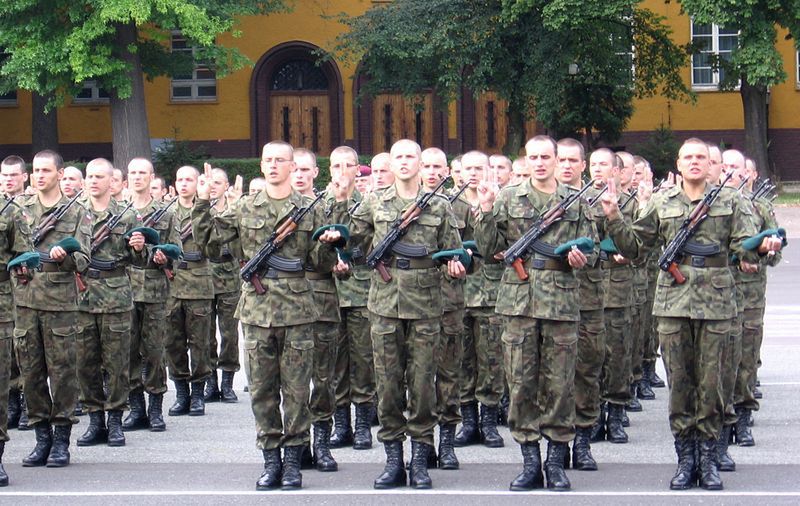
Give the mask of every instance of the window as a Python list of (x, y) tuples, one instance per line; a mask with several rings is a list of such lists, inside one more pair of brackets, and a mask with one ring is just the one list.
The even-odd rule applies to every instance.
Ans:
[(17, 106), (17, 92), (18, 91), (14, 90), (7, 93), (0, 94), (0, 106)]
[(109, 96), (105, 89), (99, 86), (97, 82), (93, 80), (89, 81), (84, 81), (82, 90), (73, 98), (73, 103), (80, 104), (88, 104), (107, 103), (109, 99)]
[(276, 91), (301, 91), (320, 90), (327, 91), (329, 86), (327, 78), (321, 68), (317, 66), (312, 62), (307, 60), (290, 60), (277, 69), (272, 76), (270, 84), (270, 89)]
[[(193, 71), (184, 75), (174, 75), (171, 82), (171, 98), (175, 101), (212, 101), (217, 99), (217, 90), (216, 73), (206, 62), (195, 61)], [(198, 49), (187, 41), (180, 32), (172, 32), (172, 51), (185, 53), (195, 59)]]
[(717, 65), (717, 61), (730, 61), (732, 51), (738, 46), (738, 31), (731, 29), (727, 29), (718, 25), (700, 24), (692, 22), (691, 28), (692, 34), (692, 42), (700, 48), (700, 52), (692, 56), (692, 87), (697, 88), (717, 89), (720, 83), (725, 80), (725, 69)]

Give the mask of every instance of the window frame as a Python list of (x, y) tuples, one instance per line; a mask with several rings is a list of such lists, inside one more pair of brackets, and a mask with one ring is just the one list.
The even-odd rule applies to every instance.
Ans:
[[(690, 67), (690, 79), (692, 91), (720, 91), (720, 84), (721, 82), (719, 69), (714, 70), (711, 66), (712, 83), (695, 83), (695, 56), (702, 54), (710, 54), (717, 58), (720, 58), (720, 30), (725, 28), (715, 23), (696, 23), (694, 19), (690, 19), (690, 40), (693, 44), (695, 40), (695, 25), (711, 27), (711, 49), (691, 56)], [(736, 38), (737, 48), (740, 34), (737, 31)], [(731, 54), (734, 49), (723, 51), (726, 54)], [(700, 36), (707, 37), (709, 34), (701, 34)], [(730, 36), (730, 34), (723, 34), (723, 36)], [(734, 88), (738, 90), (739, 84)], [(708, 68), (704, 66), (699, 68)]]
[(0, 95), (0, 107), (17, 107), (19, 104), (18, 100), (19, 96), (18, 94), (18, 90), (12, 90), (5, 95), (9, 95), (13, 94), (13, 98), (6, 98), (2, 95)]
[[(218, 80), (216, 76), (216, 72), (207, 66), (200, 65), (195, 61), (192, 73), (192, 77), (188, 79), (177, 78), (173, 77), (170, 80), (170, 101), (174, 103), (210, 103), (217, 102), (219, 95)], [(191, 52), (193, 58), (196, 54), (197, 46), (189, 45), (189, 41), (183, 35), (181, 31), (172, 31), (170, 41), (170, 50), (173, 52), (177, 50), (174, 47), (176, 39), (183, 40), (186, 44), (186, 48), (179, 48), (178, 51), (187, 52)], [(213, 85), (214, 89), (214, 96), (200, 96), (200, 89)], [(206, 71), (213, 72), (215, 78), (198, 78), (198, 72)], [(176, 96), (175, 89), (190, 89), (189, 96)]]
[(72, 97), (72, 104), (77, 105), (108, 105), (111, 99), (107, 96), (100, 96), (101, 92), (108, 94), (102, 87), (98, 86), (96, 80), (87, 80), (82, 83), (82, 91), (90, 90), (91, 96), (86, 98), (75, 96)]

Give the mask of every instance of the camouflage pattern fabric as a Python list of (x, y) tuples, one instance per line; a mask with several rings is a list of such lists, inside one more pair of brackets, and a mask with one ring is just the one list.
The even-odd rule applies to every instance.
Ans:
[(374, 401), (376, 394), (376, 383), (374, 369), (374, 360), (373, 345), (370, 335), (370, 313), (365, 307), (346, 307), (341, 309), (341, 323), (336, 343), (337, 352), (334, 377), (334, 388), (337, 408), (349, 406), (351, 402), (357, 404)]
[(575, 408), (576, 414), (575, 423), (576, 427), (585, 428), (591, 427), (597, 419), (600, 413), (600, 391), (602, 370), (606, 351), (605, 344), (605, 334), (604, 313), (603, 309), (581, 310), (578, 331), (577, 356), (574, 381), (575, 387)]
[(314, 325), (314, 361), (312, 381), (313, 385), (311, 394), (310, 409), (313, 423), (328, 421), (332, 419), (336, 406), (334, 379), (336, 369), (337, 347), (337, 340), (341, 332), (341, 319), (335, 281), (331, 276), (324, 279), (310, 279), (316, 307), (320, 308), (320, 318)]
[(461, 368), (463, 351), (464, 317), (464, 309), (452, 311), (446, 311), (443, 315), (441, 320), (442, 326), (441, 335), (436, 352), (435, 362), (437, 366), (436, 378), (437, 410), (440, 425), (449, 425), (461, 423), (459, 387), (461, 383)]
[(169, 340), (164, 344), (169, 367), (169, 376), (173, 381), (185, 380), (191, 382), (205, 381), (212, 374), (212, 366), (209, 349), (209, 341), (208, 337), (211, 330), (211, 300), (191, 300), (170, 297), (167, 304), (168, 314)]
[(468, 403), (477, 400), (487, 406), (493, 407), (498, 405), (504, 389), (503, 380), (503, 350), (500, 338), (502, 331), (502, 317), (496, 314), (493, 307), (470, 307), (465, 310), (464, 317), (464, 356), (462, 360), (462, 370), (460, 394), (460, 403)]
[[(81, 393), (80, 398), (86, 412), (117, 410), (126, 409), (130, 389), (129, 378), (130, 341), (131, 329), (131, 311), (102, 313), (93, 313), (80, 311), (80, 332), (77, 339), (77, 373)], [(108, 374), (107, 387), (108, 395), (104, 391), (103, 374), (104, 370)]]
[(12, 322), (0, 322), (0, 442), (4, 442), (9, 440), (7, 428), (8, 418), (9, 380), (11, 364), (13, 329), (14, 327)]

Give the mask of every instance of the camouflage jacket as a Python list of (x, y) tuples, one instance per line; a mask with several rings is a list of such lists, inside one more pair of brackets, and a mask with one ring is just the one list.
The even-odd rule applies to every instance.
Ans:
[[(87, 269), (89, 261), (92, 219), (91, 214), (77, 201), (35, 249), (41, 253), (48, 254), (55, 243), (67, 237), (74, 237), (80, 245), (80, 250), (67, 256), (65, 260), (57, 265), (58, 272), (37, 272), (27, 284), (17, 284), (15, 294), (16, 305), (39, 310), (52, 311), (78, 311), (78, 298), (76, 282), (76, 273), (82, 273)], [(43, 216), (55, 210), (60, 205), (65, 204), (70, 200), (64, 195), (52, 208), (44, 208), (36, 194), (20, 202), (23, 218), (31, 234), (35, 231), (35, 227), (40, 223)]]
[[(604, 308), (605, 293), (606, 289), (605, 275), (600, 265), (599, 256), (593, 264), (588, 264), (582, 269), (575, 271), (579, 284), (580, 304), (580, 310), (587, 311), (600, 310)], [(594, 198), (599, 191), (592, 187), (586, 194), (586, 200)], [(596, 210), (593, 208), (589, 208), (589, 214), (594, 217)]]
[[(362, 262), (367, 253), (359, 249), (353, 252), (355, 261), (351, 265), (351, 271), (349, 276), (342, 278), (337, 277), (335, 280), (338, 296), (339, 307), (366, 307), (369, 293), (371, 272)], [(346, 223), (350, 222), (350, 212), (358, 210), (363, 202), (364, 196), (357, 190), (355, 190), (347, 202), (346, 208), (336, 204), (332, 194), (326, 200), (326, 209), (325, 213), (331, 222)]]
[[(654, 316), (677, 317), (696, 319), (730, 319), (736, 314), (734, 280), (729, 267), (696, 267), (689, 265), (680, 265), (679, 269), (687, 279), (683, 285), (677, 284), (671, 275), (662, 271), (657, 280), (653, 312)], [(686, 218), (700, 201), (690, 201), (679, 185), (654, 196), (631, 227), (619, 219), (608, 221), (608, 230), (621, 252), (628, 258), (644, 257), (662, 239), (666, 245), (674, 238)], [(740, 243), (755, 233), (752, 209), (728, 192), (723, 191), (708, 212), (708, 216), (699, 227), (692, 240), (700, 244), (719, 244), (721, 252), (719, 256), (726, 258), (733, 254), (748, 261), (756, 261), (757, 254), (743, 250)], [(713, 187), (706, 185), (706, 193)]]
[[(208, 259), (202, 248), (203, 242), (196, 238), (197, 225), (194, 224), (192, 208), (183, 207), (179, 202), (175, 202), (175, 211), (174, 230), (179, 236), (182, 229), (191, 223), (193, 233), (184, 241), (178, 240), (185, 256), (190, 255), (200, 256), (201, 260), (186, 263), (189, 268), (180, 268), (178, 262), (175, 263), (174, 278), (171, 283), (170, 296), (178, 299), (195, 300), (213, 299), (214, 293), (212, 270)], [(207, 223), (211, 224), (211, 218), (209, 214), (205, 219)], [(220, 256), (221, 249), (216, 252), (216, 256)]]
[[(214, 295), (237, 292), (240, 290), (242, 281), (240, 277), (240, 264), (238, 259), (233, 256), (229, 248), (223, 247), (221, 257), (208, 257), (212, 271), (214, 291)], [(220, 213), (212, 206), (211, 211), (212, 217)]]
[[(632, 264), (621, 264), (612, 259), (613, 255), (608, 255), (604, 252), (600, 252), (600, 263), (604, 276), (604, 308), (616, 308), (631, 307), (634, 302), (634, 270)], [(605, 239), (608, 235), (607, 220), (603, 212), (601, 204), (597, 203), (592, 209), (600, 240)], [(635, 206), (632, 201), (622, 212), (626, 223), (631, 224), (634, 213)], [(620, 205), (628, 199), (629, 194), (619, 193), (618, 200)]]
[[(450, 277), (445, 274), (447, 268), (444, 264), (441, 268), (443, 274), (442, 279), (443, 311), (448, 312), (460, 310), (465, 307), (465, 280)], [(471, 205), (465, 200), (459, 198), (452, 202), (451, 205), (457, 229), (462, 241), (472, 239), (472, 227), (470, 226), (471, 216)], [(472, 272), (468, 277), (473, 276)]]
[(12, 274), (8, 272), (7, 267), (8, 262), (21, 253), (34, 250), (30, 241), (30, 232), (28, 224), (22, 217), (22, 213), (15, 202), (7, 208), (0, 218), (0, 276), (7, 279), (0, 280), (0, 323), (6, 323), (13, 322), (15, 317), (15, 307), (12, 282)]
[[(466, 279), (464, 286), (464, 294), (465, 306), (469, 308), (486, 307), (494, 307), (500, 280), (504, 269), (502, 264), (495, 260), (491, 255), (487, 256), (481, 252), (480, 257), (473, 257), (473, 264), (472, 269)], [(468, 206), (467, 223), (468, 230), (466, 234), (462, 236), (462, 240), (474, 240), (474, 229), (476, 225), (476, 220), (472, 205), (467, 200), (463, 194), (456, 202), (463, 202)]]
[[(740, 311), (755, 308), (764, 308), (766, 301), (766, 266), (776, 266), (782, 258), (781, 252), (777, 252), (773, 255), (765, 255), (759, 257), (759, 270), (755, 273), (744, 273), (736, 267), (731, 267), (736, 281), (737, 303), (741, 303)], [(771, 202), (765, 199), (760, 198), (751, 202), (754, 212), (753, 216), (755, 225), (758, 232), (777, 227), (777, 222)], [(749, 202), (751, 196), (744, 193), (743, 198)]]
[[(371, 282), (367, 307), (371, 312), (385, 317), (405, 319), (421, 319), (438, 317), (443, 314), (442, 293), (442, 272), (436, 267), (403, 270), (388, 266), (392, 279), (385, 283), (376, 270), (371, 273)], [(378, 194), (369, 194), (351, 218), (351, 244), (368, 252), (386, 236), (392, 225), (413, 202), (399, 197), (394, 184)], [(409, 227), (401, 241), (410, 245), (424, 246), (430, 254), (442, 250), (458, 248), (462, 246), (456, 221), (447, 198), (442, 196), (433, 196), (429, 206)], [(421, 187), (416, 198), (423, 196)]]
[[(218, 257), (226, 245), (235, 257), (247, 261), (258, 252), (276, 228), (294, 211), (310, 204), (312, 200), (293, 191), (276, 213), (266, 189), (254, 195), (241, 198), (235, 206), (212, 218), (209, 213), (209, 201), (198, 200), (192, 214), (192, 221), (198, 242), (205, 245), (204, 250), (209, 257)], [(267, 292), (259, 296), (251, 283), (243, 283), (241, 295), (235, 317), (245, 324), (264, 327), (282, 327), (314, 322), (318, 319), (319, 311), (315, 304), (310, 282), (306, 277), (265, 277), (260, 280)], [(301, 260), (306, 268), (319, 272), (330, 272), (336, 260), (335, 250), (328, 245), (311, 240), (312, 233), (325, 222), (323, 209), (318, 205), (300, 223), (295, 231), (285, 240), (278, 253), (282, 257)]]
[[(496, 303), (496, 312), (504, 315), (564, 321), (578, 321), (580, 306), (578, 281), (573, 270), (541, 270), (530, 267), (530, 260), (549, 260), (538, 253), (533, 253), (526, 264), (529, 279), (521, 281), (512, 267), (504, 269)], [(506, 249), (526, 233), (540, 215), (570, 194), (568, 186), (559, 184), (553, 194), (547, 195), (533, 188), (529, 179), (519, 184), (509, 185), (499, 192), (491, 212), (481, 213), (475, 232), (479, 249), (484, 256), (490, 256)], [(553, 224), (540, 240), (554, 247), (579, 237), (589, 237), (597, 242), (597, 233), (585, 202), (579, 201), (569, 208), (560, 221)], [(590, 263), (595, 261), (595, 255), (588, 255)]]
[[(137, 254), (129, 245), (124, 235), (137, 224), (135, 212), (128, 210), (106, 240), (102, 242), (92, 255), (89, 269), (83, 277), (87, 289), (79, 294), (79, 310), (91, 313), (112, 313), (133, 310), (131, 283), (127, 274), (105, 278), (100, 277), (102, 272), (92, 267), (92, 263), (113, 263), (123, 269), (129, 265), (145, 266), (146, 260), (146, 250)], [(112, 199), (107, 209), (101, 212), (94, 211), (88, 198), (82, 202), (92, 217), (92, 231), (93, 237), (109, 219), (123, 211), (124, 206)]]
[[(165, 303), (169, 295), (170, 285), (166, 275), (161, 266), (155, 264), (152, 260), (152, 246), (148, 245), (148, 261), (144, 268), (133, 264), (129, 270), (134, 302), (153, 303)], [(152, 228), (158, 231), (161, 243), (181, 244), (173, 210), (176, 202)], [(144, 208), (136, 209), (137, 227), (141, 225), (152, 213), (167, 204), (152, 200)], [(172, 262), (168, 262), (167, 268), (173, 268)]]

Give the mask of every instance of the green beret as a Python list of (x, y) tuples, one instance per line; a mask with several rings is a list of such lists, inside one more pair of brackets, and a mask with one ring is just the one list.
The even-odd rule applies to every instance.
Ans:
[(585, 254), (591, 253), (594, 249), (594, 242), (589, 237), (581, 237), (562, 244), (555, 248), (555, 254), (560, 256), (567, 255), (572, 248), (575, 247)]
[(480, 256), (480, 252), (479, 252), (477, 244), (475, 240), (469, 240), (463, 242), (463, 248), (468, 250), (471, 251), (474, 256)]
[(782, 246), (786, 246), (788, 242), (786, 238), (786, 232), (784, 228), (775, 228), (771, 229), (765, 230), (758, 234), (749, 238), (742, 242), (742, 246), (744, 249), (749, 251), (757, 249), (765, 237), (777, 236), (782, 239)]
[(440, 264), (445, 264), (450, 260), (455, 258), (463, 264), (465, 268), (469, 268), (472, 261), (471, 257), (465, 248), (456, 248), (458, 249), (443, 250), (433, 254), (431, 259)]
[(80, 251), (80, 245), (78, 241), (73, 237), (66, 237), (54, 244), (51, 248), (58, 246), (64, 249), (67, 254), (69, 254)]
[(600, 250), (611, 254), (615, 254), (619, 252), (619, 251), (614, 242), (612, 238), (607, 237), (600, 242)]
[(33, 269), (37, 268), (40, 264), (40, 255), (36, 252), (26, 252), (19, 255), (8, 263), (7, 268), (8, 271), (15, 267), (23, 265), (29, 269)]
[(174, 244), (168, 243), (158, 244), (152, 248), (153, 252), (161, 250), (168, 258), (175, 260), (179, 260), (183, 257), (183, 253), (182, 249), (178, 246)]
[(312, 240), (317, 241), (322, 234), (327, 231), (330, 230), (338, 231), (341, 235), (341, 239), (332, 244), (333, 247), (340, 249), (344, 247), (349, 239), (349, 230), (347, 226), (343, 224), (330, 224), (319, 227), (312, 235)]
[(149, 227), (137, 227), (127, 232), (124, 237), (127, 239), (130, 238), (133, 233), (138, 232), (144, 236), (146, 244), (156, 245), (160, 243), (160, 236), (158, 232), (154, 229)]

